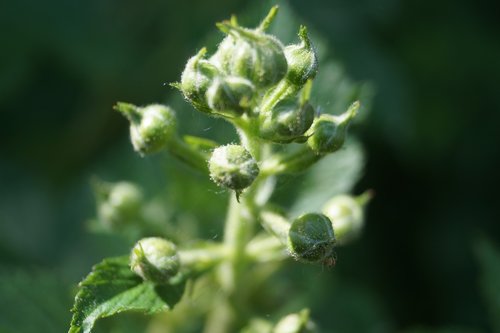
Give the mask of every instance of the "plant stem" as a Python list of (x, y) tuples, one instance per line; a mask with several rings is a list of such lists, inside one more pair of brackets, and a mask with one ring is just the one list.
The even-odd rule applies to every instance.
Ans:
[(206, 173), (207, 169), (207, 162), (208, 156), (201, 152), (188, 145), (188, 144), (178, 137), (174, 137), (168, 144), (168, 149), (170, 153), (180, 160), (197, 169)]
[(211, 245), (193, 249), (179, 250), (178, 253), (179, 259), (181, 263), (181, 267), (184, 267), (185, 269), (193, 274), (199, 274), (210, 269), (224, 260), (229, 256), (227, 249), (224, 245), (220, 244), (211, 244)]

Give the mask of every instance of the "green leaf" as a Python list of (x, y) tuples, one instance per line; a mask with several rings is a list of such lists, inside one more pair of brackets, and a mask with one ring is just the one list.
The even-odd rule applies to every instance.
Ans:
[(479, 263), (480, 271), (480, 278), (479, 282), (483, 297), (487, 306), (490, 317), (493, 330), (500, 333), (500, 253), (500, 249), (494, 246), (493, 243), (485, 239), (481, 239), (476, 246), (476, 255)]
[(314, 165), (308, 172), (305, 177), (301, 182), (300, 190), (297, 197), (290, 210), (290, 215), (293, 216), (308, 212), (319, 212), (323, 204), (332, 197), (339, 194), (350, 192), (355, 184), (359, 179), (362, 173), (364, 164), (364, 155), (360, 144), (352, 139), (346, 143), (346, 148), (327, 156)]
[(62, 277), (62, 272), (58, 270), (20, 269), (13, 269), (9, 267), (0, 266), (0, 293), (1, 297), (0, 306), (0, 332), (5, 333), (27, 333), (50, 332), (62, 332), (67, 328), (68, 318), (68, 313), (67, 309), (71, 306), (71, 299), (69, 296), (70, 285)]
[(146, 282), (130, 270), (127, 256), (109, 258), (94, 266), (92, 272), (79, 284), (80, 290), (75, 297), (75, 304), (72, 310), (73, 316), (69, 333), (86, 333), (90, 332), (96, 320), (126, 311), (139, 311), (148, 314), (152, 314), (171, 309), (181, 298), (184, 288), (184, 283), (161, 285), (155, 285), (150, 282)]

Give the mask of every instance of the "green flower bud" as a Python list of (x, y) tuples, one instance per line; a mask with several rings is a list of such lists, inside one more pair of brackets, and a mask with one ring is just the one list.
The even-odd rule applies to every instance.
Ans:
[(210, 175), (213, 181), (220, 186), (235, 190), (238, 192), (250, 186), (259, 173), (259, 168), (256, 162), (249, 152), (242, 146), (233, 144), (215, 148), (209, 161), (209, 167)]
[(315, 49), (310, 40), (305, 26), (301, 26), (298, 35), (301, 41), (301, 44), (290, 45), (285, 48), (285, 54), (288, 64), (288, 71), (286, 77), (288, 81), (295, 85), (300, 86), (304, 85), (308, 80), (314, 78), (318, 70), (318, 61)]
[(316, 326), (309, 318), (309, 309), (305, 309), (297, 313), (289, 314), (280, 320), (273, 329), (272, 333), (315, 333), (319, 331)]
[(328, 217), (322, 214), (313, 213), (309, 213), (301, 216), (294, 220), (291, 225), (288, 234), (288, 248), (292, 256), (296, 259), (300, 261), (315, 263), (330, 263), (334, 257), (334, 252), (335, 238), (332, 224)]
[(151, 281), (156, 284), (161, 284), (168, 283), (169, 279), (177, 274), (180, 266), (180, 262), (175, 244), (162, 238), (156, 237), (151, 237), (139, 240), (132, 250), (130, 257), (130, 266), (132, 270), (146, 281)]
[(322, 210), (325, 215), (329, 217), (332, 223), (338, 243), (342, 245), (350, 242), (358, 237), (363, 229), (364, 221), (363, 205), (371, 198), (371, 192), (367, 192), (358, 197), (354, 197), (347, 195), (338, 195), (329, 200), (324, 206)]
[(254, 92), (254, 87), (252, 83), (244, 78), (232, 76), (228, 76), (226, 77), (219, 77), (214, 80), (206, 93), (206, 98), (208, 105), (214, 112), (229, 115), (240, 115), (250, 108)]
[(123, 103), (117, 103), (115, 109), (125, 115), (130, 120), (130, 135), (134, 150), (143, 156), (149, 154), (162, 150), (175, 134), (177, 128), (175, 113), (171, 108), (163, 105), (155, 104), (144, 107), (138, 107), (131, 104)]
[(114, 184), (96, 181), (94, 185), (98, 203), (97, 212), (99, 221), (108, 229), (115, 229), (135, 221), (139, 218), (140, 211), (143, 201), (143, 192), (135, 185), (128, 182), (119, 182)]
[(262, 138), (279, 143), (288, 143), (294, 141), (300, 140), (304, 134), (310, 127), (314, 119), (315, 111), (311, 104), (307, 102), (302, 104), (289, 100), (283, 100), (276, 105), (271, 112), (264, 112), (259, 115), (259, 134)]
[(311, 149), (318, 154), (323, 154), (335, 152), (343, 146), (345, 140), (348, 127), (351, 121), (355, 116), (360, 105), (359, 102), (354, 102), (345, 113), (339, 116), (335, 116), (327, 114), (323, 114), (319, 117), (315, 119), (312, 125), (308, 131), (309, 138), (307, 142)]
[(237, 26), (234, 22), (223, 22), (218, 24), (219, 29), (228, 35), (221, 43), (216, 53), (212, 56), (210, 60), (229, 75), (240, 76), (249, 80), (258, 88), (266, 88), (275, 84), (285, 77), (288, 68), (287, 61), (284, 52), (284, 47), (280, 41), (273, 36), (269, 35), (258, 29), (253, 30)]
[(180, 89), (186, 98), (196, 109), (202, 112), (210, 113), (211, 111), (205, 96), (215, 76), (219, 75), (219, 70), (207, 60), (202, 58), (206, 55), (206, 49), (204, 48), (198, 52), (198, 54), (189, 59), (182, 74), (180, 84), (174, 84), (174, 86)]

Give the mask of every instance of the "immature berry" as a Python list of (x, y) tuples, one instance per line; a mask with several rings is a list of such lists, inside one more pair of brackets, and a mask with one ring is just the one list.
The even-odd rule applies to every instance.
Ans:
[(180, 264), (176, 246), (171, 242), (162, 238), (156, 237), (151, 237), (149, 238), (144, 238), (137, 242), (132, 251), (130, 257), (130, 266), (133, 271), (147, 281), (151, 281), (156, 284), (161, 284), (168, 283), (169, 279), (178, 273)]
[(118, 228), (127, 224), (135, 221), (138, 219), (143, 199), (142, 191), (134, 184), (127, 182), (119, 182), (114, 184), (100, 183), (96, 184), (96, 189), (98, 197), (98, 212), (97, 212), (99, 220), (106, 228), (111, 229)]
[(288, 81), (295, 85), (300, 86), (304, 85), (307, 80), (314, 78), (318, 70), (318, 62), (316, 52), (314, 47), (309, 39), (306, 27), (302, 26), (301, 27), (298, 34), (301, 41), (300, 44), (285, 46), (285, 54), (288, 64), (288, 71), (286, 77)]
[(259, 115), (259, 136), (268, 140), (279, 143), (287, 143), (301, 139), (306, 131), (309, 129), (314, 119), (315, 111), (311, 104), (307, 102), (300, 104), (291, 100), (282, 100), (269, 112), (264, 112)]
[(177, 128), (175, 113), (172, 109), (164, 105), (154, 104), (144, 107), (138, 107), (131, 104), (123, 103), (117, 103), (115, 109), (125, 115), (130, 120), (130, 133), (131, 141), (135, 150), (142, 156), (162, 150), (175, 134)]
[(269, 87), (275, 84), (285, 77), (288, 65), (284, 52), (284, 47), (278, 39), (257, 29), (254, 30), (241, 27), (229, 22), (223, 22), (218, 25), (219, 29), (228, 35), (221, 43), (216, 53), (212, 56), (210, 60), (229, 75), (239, 76), (249, 80), (259, 89)]
[(312, 213), (308, 213), (296, 218), (291, 224), (288, 235), (288, 246), (290, 253), (295, 259), (306, 262), (317, 263), (323, 263), (330, 262), (334, 256), (335, 235), (331, 222), (328, 217), (322, 214)]
[(251, 155), (243, 146), (231, 144), (229, 145), (219, 147), (214, 150), (209, 161), (209, 167), (210, 175), (213, 181), (220, 186), (228, 188), (233, 190), (240, 191), (250, 186), (257, 176), (259, 172), (259, 169), (257, 163)]
[(254, 86), (250, 81), (240, 77), (232, 76), (228, 76), (226, 77), (219, 77), (214, 80), (206, 93), (206, 98), (208, 105), (214, 112), (232, 116), (240, 115), (250, 108), (254, 92)]
[(349, 124), (356, 114), (359, 107), (359, 102), (354, 102), (345, 113), (339, 116), (335, 116), (327, 114), (323, 114), (316, 118), (308, 131), (309, 138), (307, 142), (311, 149), (318, 154), (323, 154), (335, 152), (343, 146)]

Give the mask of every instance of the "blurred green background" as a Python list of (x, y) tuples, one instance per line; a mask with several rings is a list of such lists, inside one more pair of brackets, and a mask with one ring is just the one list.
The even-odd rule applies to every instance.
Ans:
[[(439, 332), (492, 332), (500, 330), (500, 219), (498, 207), (500, 156), (498, 126), (500, 119), (500, 3), (493, 1), (410, 0), (289, 1), (296, 14), (331, 47), (330, 52), (354, 81), (372, 83), (375, 93), (370, 114), (354, 130), (366, 149), (366, 171), (356, 191), (373, 188), (377, 196), (368, 208), (366, 231), (359, 242), (339, 250), (339, 265), (332, 271), (316, 274), (319, 280), (332, 282), (331, 291), (311, 290), (310, 305), (314, 317), (327, 332)], [(110, 107), (119, 100), (142, 104), (180, 99), (178, 93), (164, 84), (178, 80), (187, 58), (206, 43), (213, 47), (214, 22), (245, 12), (243, 24), (258, 21), (249, 14), (271, 6), (271, 1), (215, 0), (167, 1), (57, 0), (48, 1), (20, 0), (0, 3), (0, 224), (0, 332), (59, 332), (67, 330), (75, 284), (104, 256), (123, 254), (129, 244), (121, 238), (88, 232), (85, 223), (96, 215), (90, 180), (93, 175), (112, 182), (124, 179), (140, 182), (152, 194), (170, 177), (164, 173), (174, 167), (183, 183), (174, 184), (179, 192), (167, 194), (167, 200), (189, 219), (199, 213), (206, 214), (207, 223), (202, 230), (181, 232), (216, 237), (220, 230), (215, 221), (225, 205), (223, 198), (208, 211), (192, 209), (193, 203), (178, 198), (189, 196), (202, 208), (206, 195), (217, 195), (215, 186), (202, 193), (188, 185), (207, 181), (188, 170), (170, 166), (168, 155), (142, 159), (134, 154), (128, 140), (128, 123)], [(184, 128), (192, 134), (207, 129), (207, 123), (193, 112), (184, 115)], [(222, 140), (231, 140), (231, 134), (224, 130), (214, 135)], [(315, 282), (301, 281), (304, 292)]]

